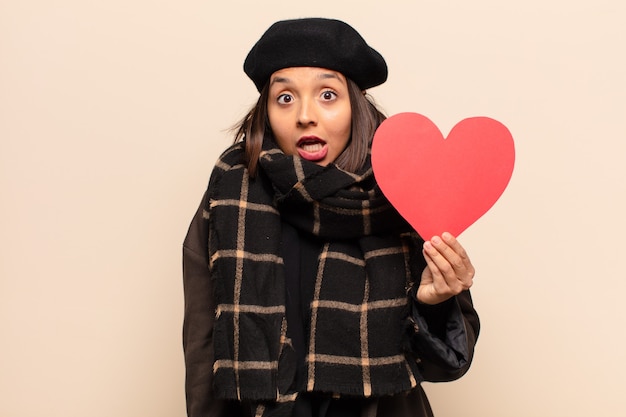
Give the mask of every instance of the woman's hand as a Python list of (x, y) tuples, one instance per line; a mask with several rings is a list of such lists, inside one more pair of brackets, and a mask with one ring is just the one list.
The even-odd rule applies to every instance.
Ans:
[(426, 241), (423, 246), (423, 252), (427, 265), (422, 273), (421, 282), (417, 292), (418, 301), (425, 304), (438, 304), (472, 287), (475, 270), (462, 245), (449, 232), (444, 232), (441, 237), (435, 236), (430, 241)]

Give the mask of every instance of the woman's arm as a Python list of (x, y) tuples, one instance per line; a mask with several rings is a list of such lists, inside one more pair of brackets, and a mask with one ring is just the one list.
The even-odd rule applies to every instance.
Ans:
[(475, 270), (463, 246), (450, 233), (443, 233), (441, 237), (436, 237), (424, 243), (422, 253), (426, 262), (419, 285), (413, 294), (414, 299), (411, 319), (414, 324), (415, 333), (412, 339), (413, 347), (421, 360), (420, 366), (425, 379), (431, 381), (447, 381), (457, 379), (466, 373), (471, 363), (480, 327), (479, 318), (474, 308), (469, 290), (473, 283)]
[(184, 308), (183, 342), (186, 370), (186, 380), (185, 385), (187, 404), (187, 412), (189, 417), (222, 416), (223, 401), (214, 399), (212, 384), (213, 376), (213, 329), (215, 309), (212, 284), (209, 271), (208, 238), (207, 193), (203, 198), (199, 208), (190, 225), (183, 247), (183, 277), (185, 309)]
[(414, 331), (411, 341), (412, 347), (420, 359), (419, 367), (423, 377), (428, 381), (435, 382), (456, 380), (467, 372), (473, 359), (474, 351), (480, 328), (479, 318), (473, 306), (470, 291), (463, 292), (438, 305), (425, 305), (414, 300), (410, 319), (414, 326)]

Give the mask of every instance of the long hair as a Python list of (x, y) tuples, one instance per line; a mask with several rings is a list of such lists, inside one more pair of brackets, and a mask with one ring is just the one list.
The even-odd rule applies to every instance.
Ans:
[[(352, 80), (346, 78), (347, 82), (351, 109), (351, 136), (347, 147), (337, 158), (334, 162), (339, 168), (351, 172), (356, 172), (363, 166), (366, 160), (375, 130), (386, 117), (378, 108), (371, 97), (363, 92)], [(259, 156), (261, 152), (264, 135), (272, 135), (267, 108), (269, 87), (267, 83), (262, 90), (256, 104), (250, 110), (232, 129), (235, 133), (234, 142), (244, 141), (246, 162), (250, 176), (256, 176)]]

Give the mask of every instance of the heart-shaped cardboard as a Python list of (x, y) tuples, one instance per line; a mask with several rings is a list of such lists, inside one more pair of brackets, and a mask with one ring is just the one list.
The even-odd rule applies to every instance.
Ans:
[(376, 131), (372, 146), (372, 164), (375, 177), (383, 193), (400, 214), (409, 222), (422, 238), (427, 240), (446, 231), (456, 236), (465, 230), (489, 210), (502, 194), (509, 182), (513, 171), (515, 155), (513, 139), (508, 129), (498, 121), (485, 117), (476, 117), (465, 119), (456, 124), (446, 139), (434, 123), (424, 116), (416, 113), (400, 113), (385, 120)]

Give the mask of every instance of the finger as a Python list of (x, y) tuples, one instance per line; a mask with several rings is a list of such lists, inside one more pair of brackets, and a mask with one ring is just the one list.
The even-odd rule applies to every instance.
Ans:
[[(456, 293), (469, 288), (472, 284), (473, 275), (468, 270), (459, 256), (445, 243), (439, 237), (435, 236), (428, 242), (424, 245), (441, 275), (445, 281), (447, 286)], [(432, 250), (427, 250), (431, 248), (432, 246)]]
[(424, 253), (424, 257), (427, 263), (427, 267), (423, 271), (417, 295), (419, 301), (429, 304), (436, 304), (454, 295), (453, 291), (449, 288), (445, 280), (432, 259), (427, 253)]
[(434, 281), (437, 277), (437, 279), (443, 279), (442, 274), (432, 256), (431, 255), (437, 256), (438, 252), (432, 246), (429, 242), (425, 242), (422, 252), (427, 265), (429, 268)]
[(458, 289), (461, 284), (456, 273), (448, 261), (434, 245), (432, 241), (428, 241), (424, 243), (424, 250), (425, 258), (433, 276), (433, 282), (438, 292), (445, 292), (451, 289), (453, 290)]
[(460, 260), (459, 266), (462, 262), (463, 266), (464, 272), (461, 272), (461, 268), (455, 265), (455, 269), (460, 272), (459, 276), (464, 285), (465, 289), (469, 289), (473, 284), (473, 279), (475, 275), (475, 269), (466, 251), (457, 239), (451, 234), (447, 232), (443, 232), (442, 238), (451, 249), (456, 253)]
[(451, 234), (446, 232), (442, 234), (442, 238), (441, 240), (433, 238), (435, 246), (449, 262), (457, 277), (463, 284), (464, 288), (466, 289), (470, 287), (475, 273), (474, 268), (464, 248)]
[(434, 236), (431, 240), (431, 242), (434, 247), (452, 266), (456, 270), (462, 269), (465, 265), (461, 257), (456, 253), (454, 248), (447, 244), (448, 243), (438, 236)]
[(431, 240), (431, 243), (438, 252), (441, 257), (433, 256), (433, 258), (444, 274), (450, 273), (461, 276), (465, 271), (466, 265), (461, 257), (456, 253), (454, 249), (438, 236), (434, 236)]
[(453, 235), (448, 232), (444, 232), (441, 237), (446, 244), (459, 256), (462, 261), (466, 266), (470, 266), (471, 262), (467, 253), (463, 246), (460, 243)]

